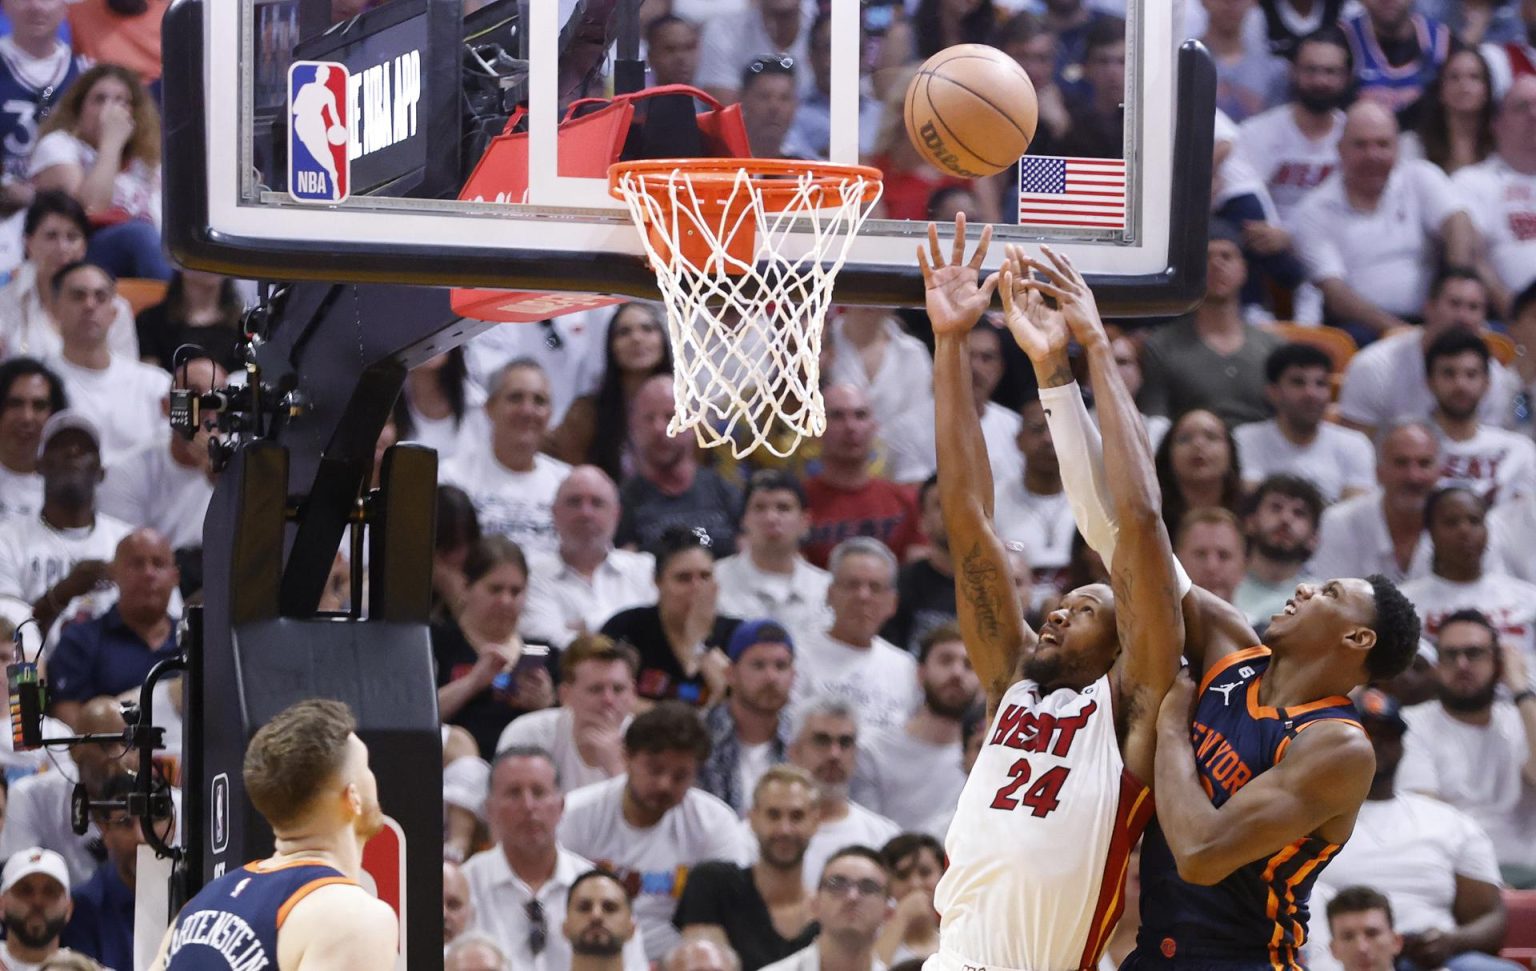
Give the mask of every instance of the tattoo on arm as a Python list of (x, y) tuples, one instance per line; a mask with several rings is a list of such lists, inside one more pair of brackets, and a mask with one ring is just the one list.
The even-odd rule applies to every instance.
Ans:
[(1069, 362), (1065, 358), (1051, 362), (1049, 371), (1043, 374), (1037, 371), (1037, 382), (1040, 387), (1055, 387), (1068, 385), (1076, 379)]
[(989, 558), (978, 545), (965, 555), (962, 565), (963, 582), (962, 591), (966, 600), (973, 608), (976, 622), (986, 637), (999, 637), (1003, 633), (999, 613), (1000, 605), (992, 590), (993, 585), (1004, 580), (998, 565)]

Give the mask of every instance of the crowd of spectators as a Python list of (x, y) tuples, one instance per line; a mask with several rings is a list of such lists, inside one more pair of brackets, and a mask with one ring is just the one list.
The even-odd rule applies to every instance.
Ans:
[[(440, 453), (432, 639), (444, 732), (444, 964), (459, 971), (585, 967), (706, 970), (900, 966), (937, 948), (933, 900), (949, 818), (987, 727), (955, 618), (954, 568), (934, 485), (931, 335), (920, 312), (841, 308), (829, 319), (822, 359), (828, 430), (788, 459), (733, 459), (668, 433), (674, 390), (662, 308), (634, 301), (614, 309), (495, 329), (413, 370), (379, 446), (420, 441)], [(1497, 971), (1508, 924), (1501, 889), (1536, 885), (1536, 352), (1536, 185), (1536, 0), (1188, 0), (1186, 25), (1215, 55), (1220, 90), (1206, 297), (1189, 316), (1118, 329), (1114, 348), (1152, 436), (1170, 535), (1191, 576), (1263, 625), (1304, 580), (1381, 572), (1400, 581), (1426, 623), (1417, 664), (1358, 700), (1379, 772), (1353, 839), (1318, 883), (1309, 957), (1314, 967), (1377, 971), (1396, 930), (1402, 968)], [(164, 418), (173, 381), (205, 392), (226, 382), (250, 285), (171, 266), (160, 244), (159, 24), (169, 0), (0, 0), (0, 217), (0, 589), (0, 662), (24, 622), (23, 650), (42, 652), (52, 690), (48, 733), (121, 730), (119, 698), (174, 648), (174, 622), (199, 593), (201, 522), (215, 483), (206, 440), (169, 437)], [(899, 103), (916, 63), (952, 43), (993, 43), (1032, 77), (1041, 103), (1034, 153), (1118, 156), (1124, 150), (1125, 0), (876, 0), (865, 4), (859, 145), (887, 177), (882, 216), (1009, 222), (1010, 176), (962, 182), (927, 166), (905, 139)], [(93, 812), (84, 838), (69, 827), (69, 791), (78, 780), (96, 800), (123, 793), (135, 756), (95, 746), (51, 759), (0, 743), (1, 963), (8, 967), (130, 967), (137, 828), (121, 813)], [(641, 7), (652, 78), (739, 101), (755, 154), (815, 158), (830, 141), (830, 19), (819, 0), (649, 0)], [(1032, 624), (1105, 570), (1077, 533), (1028, 364), (990, 316), (969, 338), (975, 404), (994, 470), (996, 523)], [(1106, 967), (1135, 941), (1134, 880)], [(130, 279), (168, 283), (159, 302), (130, 304)], [(343, 548), (327, 599), (347, 601)], [(379, 2), (333, 0), (338, 21)], [(164, 768), (174, 775), (181, 729), (173, 724)]]

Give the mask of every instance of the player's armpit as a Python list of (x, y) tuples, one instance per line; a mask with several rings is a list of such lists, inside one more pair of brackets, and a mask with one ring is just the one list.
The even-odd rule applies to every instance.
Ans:
[(1159, 820), (1183, 880), (1198, 885), (1213, 885), (1248, 863), (1269, 857), (1297, 840), (1327, 829), (1320, 837), (1342, 844), (1369, 789), (1375, 770), (1374, 751), (1360, 728), (1343, 722), (1320, 722), (1295, 736), (1279, 763), (1256, 776), (1217, 809), (1199, 782), (1188, 732), (1169, 730), (1173, 719), (1163, 718), (1159, 727), (1155, 788)]
[(1223, 658), (1233, 653), (1258, 645), (1260, 640), (1245, 616), (1240, 610), (1203, 588), (1195, 586), (1183, 597), (1182, 604), (1185, 626), (1185, 656), (1196, 675), (1202, 675)]
[(359, 887), (345, 883), (320, 888), (307, 896), (289, 914), (278, 934), (279, 963), (281, 971), (377, 971), (394, 967), (398, 954), (399, 926), (394, 910)]

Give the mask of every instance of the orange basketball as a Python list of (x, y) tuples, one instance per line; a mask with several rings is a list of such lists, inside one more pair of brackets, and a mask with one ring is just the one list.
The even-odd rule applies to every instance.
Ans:
[(907, 88), (904, 111), (905, 126), (912, 143), (925, 158), (941, 170), (962, 178), (982, 177), (1005, 170), (1024, 154), (1036, 130), (1039, 106), (1032, 83), (1018, 62), (996, 48), (979, 44), (961, 44), (939, 51), (923, 64)]

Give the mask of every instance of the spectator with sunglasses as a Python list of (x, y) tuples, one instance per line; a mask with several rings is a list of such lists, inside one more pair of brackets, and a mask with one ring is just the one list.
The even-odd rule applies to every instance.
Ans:
[(890, 875), (880, 855), (868, 847), (855, 845), (842, 848), (830, 858), (821, 877), (810, 909), (822, 928), (819, 937), (809, 947), (767, 967), (763, 971), (819, 971), (823, 966), (865, 971), (872, 971), (885, 967), (874, 955), (875, 942), (881, 927), (893, 910), (890, 900)]
[[(569, 898), (579, 879), (594, 868), (590, 861), (564, 847), (556, 836), (565, 808), (555, 761), (544, 749), (516, 745), (499, 752), (492, 764), (485, 809), (495, 846), (468, 859), (462, 866), (476, 914), (474, 929), (488, 936), (520, 971), (566, 971), (574, 965), (571, 942), (560, 932)], [(643, 971), (647, 967), (642, 937), (638, 931), (623, 946), (624, 971)]]
[(753, 156), (759, 158), (796, 158), (811, 154), (808, 148), (787, 141), (794, 120), (799, 96), (793, 60), (787, 56), (773, 56), (757, 57), (743, 70), (739, 90), (742, 117)]

